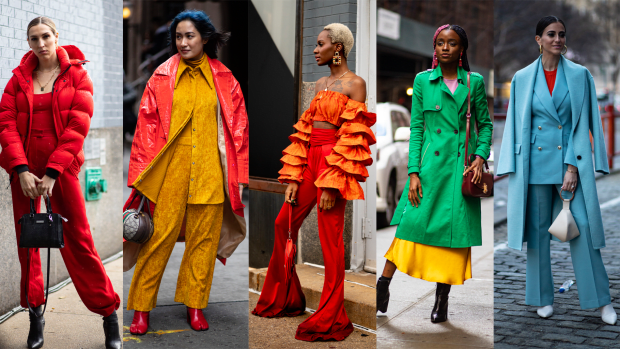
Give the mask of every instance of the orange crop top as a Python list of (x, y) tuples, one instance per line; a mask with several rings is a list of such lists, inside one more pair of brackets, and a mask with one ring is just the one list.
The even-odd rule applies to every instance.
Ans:
[(324, 121), (340, 127), (336, 134), (337, 142), (330, 155), (325, 158), (329, 166), (315, 182), (316, 187), (338, 189), (341, 197), (347, 200), (364, 199), (364, 193), (358, 182), (364, 182), (369, 175), (366, 167), (372, 164), (371, 152), (369, 146), (376, 143), (375, 135), (370, 128), (376, 121), (376, 114), (367, 112), (366, 104), (350, 99), (346, 95), (333, 91), (320, 91), (314, 98), (309, 107), (294, 126), (297, 132), (288, 137), (292, 144), (284, 150), (281, 160), (283, 167), (279, 172), (280, 176), (278, 180), (282, 183), (295, 182), (301, 183), (303, 170), (307, 164), (308, 151), (313, 121)]

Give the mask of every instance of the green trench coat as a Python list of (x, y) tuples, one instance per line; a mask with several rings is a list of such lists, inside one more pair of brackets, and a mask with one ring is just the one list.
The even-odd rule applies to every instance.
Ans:
[[(481, 223), (480, 198), (463, 197), (461, 190), (464, 168), (466, 130), (467, 94), (467, 72), (459, 66), (458, 71), (459, 84), (453, 95), (443, 80), (441, 69), (438, 67), (433, 70), (419, 73), (414, 81), (411, 116), (411, 132), (409, 148), (408, 173), (418, 172), (422, 187), (423, 196), (417, 209), (408, 201), (409, 181), (407, 183), (392, 220), (391, 225), (398, 225), (396, 237), (400, 239), (428, 245), (456, 248), (460, 248), (481, 245)], [(488, 111), (486, 92), (482, 76), (473, 72), (470, 78), (472, 116), (471, 120), (469, 154), (473, 160), (476, 154), (487, 160), (490, 150), (493, 126)], [(478, 137), (475, 132), (474, 120), (478, 123)]]

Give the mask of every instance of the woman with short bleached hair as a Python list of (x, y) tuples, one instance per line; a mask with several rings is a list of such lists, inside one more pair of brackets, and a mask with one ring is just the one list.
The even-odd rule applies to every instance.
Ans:
[[(83, 142), (88, 132), (93, 111), (93, 84), (87, 72), (82, 66), (88, 62), (81, 51), (73, 45), (58, 46), (59, 34), (53, 21), (46, 17), (37, 17), (30, 22), (27, 28), (27, 41), (31, 50), (25, 54), (5, 88), (0, 104), (0, 165), (9, 173), (17, 240), (19, 244), (21, 232), (20, 217), (30, 212), (31, 199), (39, 212), (41, 196), (49, 196), (53, 212), (59, 213), (68, 220), (63, 225), (65, 247), (59, 250), (75, 287), (85, 306), (91, 311), (103, 316), (106, 348), (120, 349), (122, 345), (116, 311), (120, 304), (120, 299), (114, 290), (94, 245), (89, 226), (81, 187), (77, 176), (84, 161)], [(30, 330), (27, 341), (28, 348), (42, 348), (44, 342), (43, 333), (45, 322), (43, 316), (45, 297), (39, 249), (32, 249), (29, 261), (27, 248), (17, 248), (22, 271), (21, 292), (21, 307), (30, 308)]]
[[(293, 142), (283, 153), (279, 181), (288, 184), (285, 194), (285, 202), (275, 222), (275, 242), (264, 285), (256, 307), (252, 313), (264, 317), (298, 316), (305, 312), (306, 303), (297, 274), (293, 272), (289, 279), (285, 274), (285, 247), (291, 225), (291, 237), (295, 242), (301, 224), (316, 204), (318, 208), (318, 226), (325, 267), (325, 280), (318, 310), (297, 327), (295, 338), (306, 341), (343, 340), (354, 330), (344, 308), (344, 250), (343, 233), (345, 208), (347, 200), (364, 199), (364, 193), (358, 182), (364, 182), (368, 176), (367, 166), (372, 164), (369, 146), (377, 142), (370, 127), (376, 122), (376, 114), (366, 112), (366, 82), (349, 70), (347, 59), (355, 41), (351, 32), (344, 24), (335, 23), (326, 26), (318, 36), (314, 54), (318, 66), (329, 66), (331, 74), (318, 80), (315, 86), (315, 96), (310, 105), (294, 126), (297, 132), (288, 138)], [(289, 210), (292, 206), (292, 219), (289, 223)]]

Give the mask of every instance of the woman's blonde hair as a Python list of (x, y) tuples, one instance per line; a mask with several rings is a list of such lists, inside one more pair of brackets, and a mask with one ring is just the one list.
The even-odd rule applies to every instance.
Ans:
[(43, 16), (42, 16), (34, 18), (28, 25), (27, 30), (27, 36), (29, 35), (29, 31), (32, 27), (40, 24), (44, 24), (51, 28), (53, 34), (55, 35), (57, 32), (55, 24), (50, 18)]
[(333, 44), (340, 43), (343, 45), (344, 53), (346, 59), (354, 44), (354, 38), (351, 31), (348, 27), (340, 23), (333, 23), (324, 27), (324, 30), (328, 31), (328, 36), (331, 40)]

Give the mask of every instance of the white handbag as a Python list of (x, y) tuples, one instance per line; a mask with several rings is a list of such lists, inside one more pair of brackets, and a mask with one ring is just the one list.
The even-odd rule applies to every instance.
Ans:
[(570, 199), (564, 199), (562, 196), (562, 189), (560, 192), (560, 196), (563, 202), (563, 207), (562, 209), (548, 231), (554, 236), (563, 242), (569, 241), (579, 236), (580, 234), (577, 226), (572, 214), (570, 210), (570, 203), (574, 197), (575, 193)]

